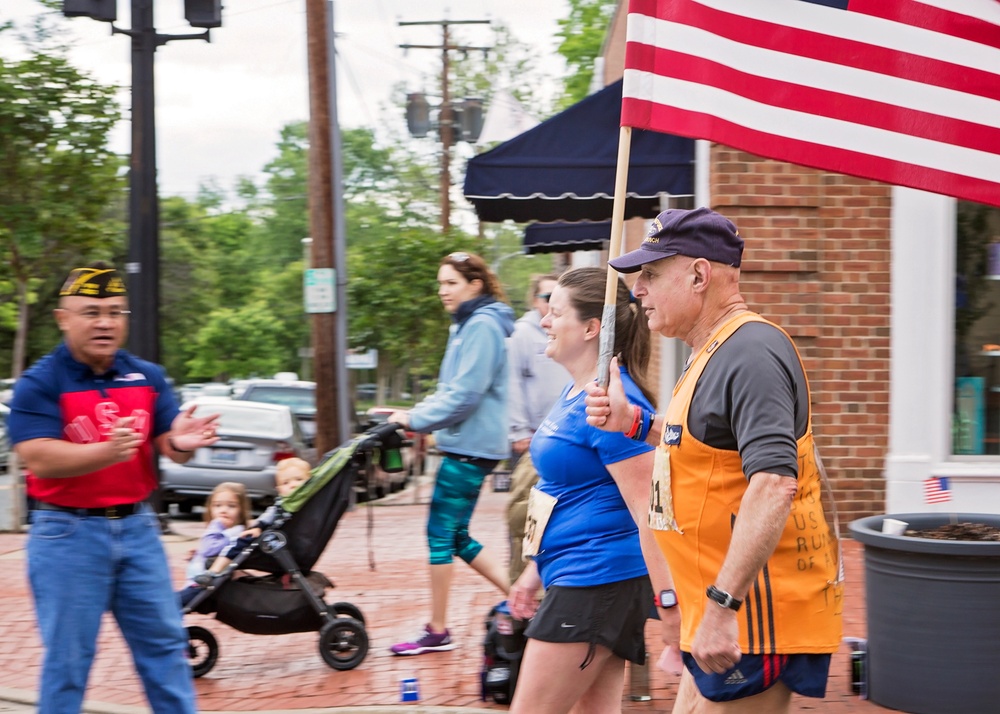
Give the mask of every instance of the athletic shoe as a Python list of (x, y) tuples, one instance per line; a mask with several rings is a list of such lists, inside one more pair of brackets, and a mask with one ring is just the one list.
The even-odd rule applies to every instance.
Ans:
[(418, 655), (426, 652), (447, 651), (455, 649), (457, 645), (453, 643), (447, 628), (444, 633), (435, 633), (430, 630), (429, 623), (417, 638), (413, 641), (396, 644), (391, 647), (391, 652), (397, 655)]

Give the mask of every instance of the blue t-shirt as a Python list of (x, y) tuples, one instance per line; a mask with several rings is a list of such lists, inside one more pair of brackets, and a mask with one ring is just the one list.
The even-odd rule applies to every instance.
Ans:
[[(585, 392), (569, 397), (570, 382), (532, 438), (530, 450), (532, 460), (540, 475), (537, 488), (558, 499), (543, 533), (539, 553), (535, 558), (544, 588), (554, 585), (580, 587), (611, 583), (645, 575), (647, 571), (641, 552), (637, 527), (617, 485), (605, 466), (651, 451), (653, 447), (630, 439), (619, 433), (605, 432), (586, 423)], [(652, 406), (623, 368), (622, 381), (630, 402), (652, 411)]]

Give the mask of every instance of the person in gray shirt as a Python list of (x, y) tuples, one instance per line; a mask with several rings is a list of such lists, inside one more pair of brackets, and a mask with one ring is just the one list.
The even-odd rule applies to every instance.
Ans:
[(549, 339), (539, 323), (549, 312), (548, 299), (557, 283), (557, 275), (543, 274), (532, 277), (527, 303), (533, 306), (515, 324), (514, 331), (508, 342), (509, 382), (508, 403), (511, 450), (511, 491), (507, 512), (511, 551), (510, 574), (511, 582), (515, 581), (524, 567), (521, 552), (528, 495), (538, 476), (527, 450), (534, 432), (548, 413), (570, 378), (568, 370), (544, 354)]

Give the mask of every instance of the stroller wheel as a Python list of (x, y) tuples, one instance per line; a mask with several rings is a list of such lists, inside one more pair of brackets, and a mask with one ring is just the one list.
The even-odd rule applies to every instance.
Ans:
[(355, 619), (363, 625), (367, 623), (360, 609), (350, 602), (345, 602), (341, 601), (328, 605), (328, 610), (332, 612), (336, 617), (347, 617)]
[(321, 656), (328, 666), (334, 669), (343, 671), (353, 669), (363, 661), (367, 653), (369, 645), (368, 636), (363, 624), (354, 618), (346, 617), (338, 617), (335, 621), (326, 623), (320, 631), (319, 646)]
[(213, 634), (208, 630), (199, 626), (190, 626), (186, 628), (188, 637), (188, 657), (192, 670), (193, 677), (198, 678), (208, 673), (214, 666), (218, 658), (219, 649), (217, 641)]

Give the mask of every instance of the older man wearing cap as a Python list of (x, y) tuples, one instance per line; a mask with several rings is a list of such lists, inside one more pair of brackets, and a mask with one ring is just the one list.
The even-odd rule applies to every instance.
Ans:
[(613, 365), (608, 389), (588, 388), (588, 422), (603, 429), (627, 432), (658, 445), (652, 477), (649, 522), (673, 572), (682, 617), (680, 650), (685, 664), (674, 712), (788, 712), (792, 692), (814, 697), (824, 697), (831, 656), (841, 640), (842, 580), (837, 537), (823, 509), (829, 499), (812, 433), (808, 383), (799, 353), (785, 331), (749, 310), (738, 288), (743, 241), (733, 222), (706, 208), (664, 211), (657, 217), (640, 248), (609, 262), (619, 272), (639, 272), (633, 291), (647, 314), (651, 330), (684, 340), (693, 350), (664, 415), (651, 414), (627, 402)]
[(180, 464), (190, 459), (197, 448), (215, 443), (216, 416), (195, 417), (193, 409), (180, 413), (162, 368), (119, 349), (126, 338), (129, 312), (125, 285), (118, 271), (103, 262), (73, 270), (63, 285), (55, 317), (65, 340), (18, 379), (9, 417), (10, 437), (27, 469), (26, 486), (34, 504), (27, 550), (29, 578), (45, 653), (38, 702), (40, 714), (71, 714), (81, 709), (103, 613), (112, 611), (130, 648), (151, 708), (157, 714), (188, 714), (197, 711), (187, 658), (187, 641), (162, 544), (158, 519), (145, 500), (157, 486), (152, 447)]

